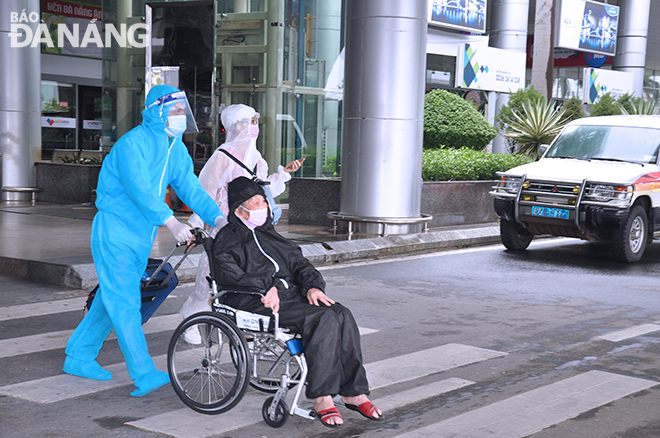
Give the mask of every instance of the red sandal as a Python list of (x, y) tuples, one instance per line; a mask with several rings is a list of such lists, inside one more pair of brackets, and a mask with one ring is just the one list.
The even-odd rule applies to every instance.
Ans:
[(343, 424), (331, 424), (326, 421), (334, 417), (342, 418), (339, 412), (336, 408), (337, 407), (334, 407), (316, 412), (317, 416), (324, 426), (332, 428), (338, 428)]
[(376, 411), (377, 408), (369, 401), (368, 401), (359, 405), (347, 404), (345, 402), (345, 407), (351, 410), (358, 412), (365, 417), (371, 420), (378, 421), (383, 420), (384, 416), (382, 413), (379, 416), (375, 417), (373, 415)]

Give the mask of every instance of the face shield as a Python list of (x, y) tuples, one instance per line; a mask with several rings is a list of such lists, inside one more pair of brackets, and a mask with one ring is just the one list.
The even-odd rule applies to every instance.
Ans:
[(186, 116), (186, 128), (184, 133), (195, 133), (199, 132), (198, 128), (194, 119), (192, 111), (187, 99), (185, 92), (181, 91), (177, 91), (163, 96), (159, 98), (147, 108), (157, 107), (160, 118), (164, 120), (171, 116), (184, 115)]

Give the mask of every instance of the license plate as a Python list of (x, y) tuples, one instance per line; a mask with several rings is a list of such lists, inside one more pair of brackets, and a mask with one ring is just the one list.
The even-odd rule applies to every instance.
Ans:
[(564, 209), (552, 208), (533, 206), (532, 209), (531, 214), (535, 216), (539, 216), (553, 218), (564, 219), (569, 220), (569, 210)]

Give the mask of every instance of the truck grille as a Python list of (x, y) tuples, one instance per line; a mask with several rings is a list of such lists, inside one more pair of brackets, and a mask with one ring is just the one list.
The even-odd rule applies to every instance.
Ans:
[(574, 188), (580, 186), (574, 183), (558, 182), (529, 181), (530, 185), (528, 189), (523, 189), (523, 193), (530, 194), (533, 192), (540, 194), (559, 194), (564, 195), (575, 196)]

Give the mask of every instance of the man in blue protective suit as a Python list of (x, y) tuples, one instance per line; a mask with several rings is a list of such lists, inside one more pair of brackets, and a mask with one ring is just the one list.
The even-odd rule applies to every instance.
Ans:
[(100, 366), (95, 360), (107, 335), (114, 329), (130, 375), (137, 389), (132, 392), (132, 396), (143, 396), (169, 383), (169, 375), (165, 372), (157, 370), (148, 351), (145, 336), (141, 326), (141, 300), (140, 283), (159, 226), (165, 224), (179, 242), (193, 238), (189, 228), (177, 220), (164, 200), (167, 186), (172, 185), (180, 198), (208, 224), (214, 226), (223, 216), (218, 206), (202, 187), (193, 171), (193, 162), (181, 139), (182, 133), (197, 130), (184, 92), (169, 86), (160, 85), (152, 88), (147, 97), (142, 124), (131, 130), (119, 139), (105, 159), (99, 176), (96, 205), (98, 210), (93, 222), (91, 238), (91, 247), (100, 286), (92, 306), (68, 341), (63, 371), (69, 374), (97, 380), (110, 380), (112, 374)]

